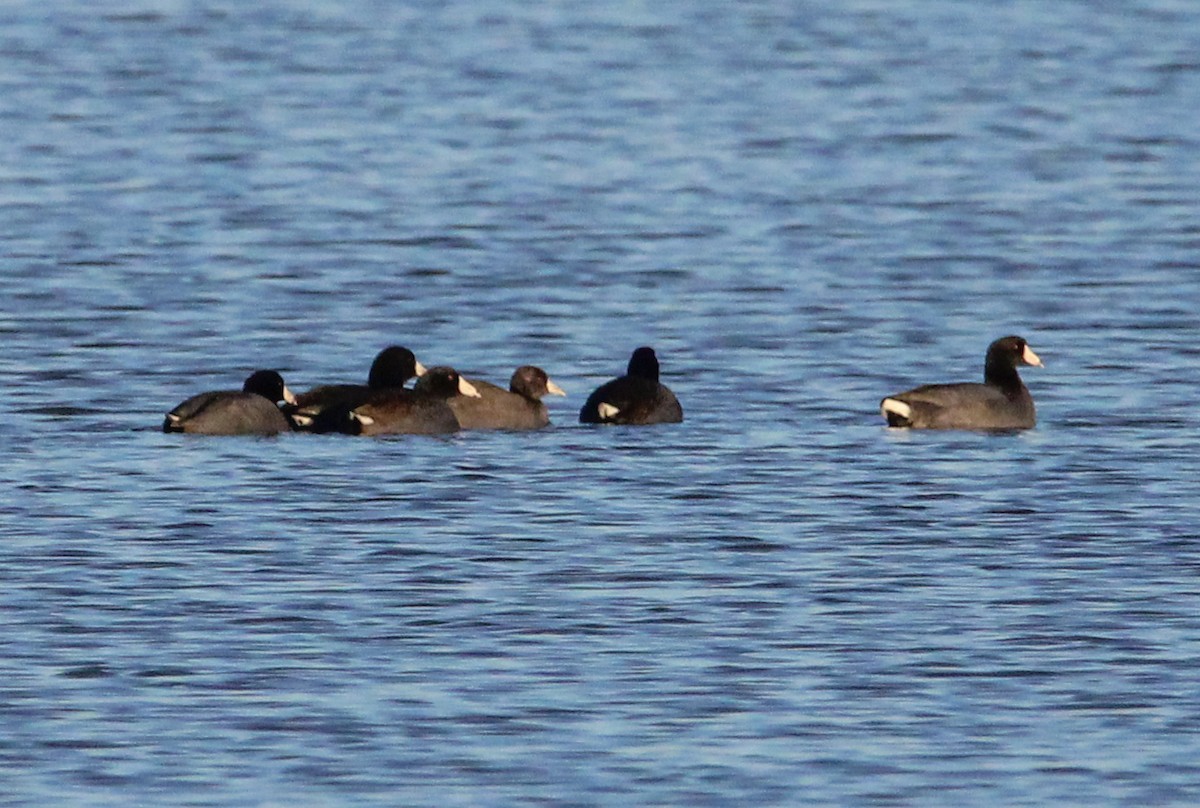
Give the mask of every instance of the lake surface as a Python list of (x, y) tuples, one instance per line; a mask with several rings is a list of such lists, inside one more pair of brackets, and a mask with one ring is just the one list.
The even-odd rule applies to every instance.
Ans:
[[(0, 805), (1194, 805), (1200, 802), (1200, 472), (1196, 394), (1200, 377), (1200, 7), (1182, 0), (1081, 3), (848, 2), (833, 4), (485, 3), (19, 3), (0, 8), (0, 367), (6, 380), (0, 431)], [(294, 389), (363, 378), (375, 352), (398, 342), (422, 359), (502, 383), (519, 363), (540, 364), (570, 395), (549, 400), (554, 427), (534, 434), (471, 433), (440, 439), (310, 436), (216, 439), (161, 434), (162, 413), (199, 390), (236, 387), (255, 367), (278, 368)], [(884, 429), (878, 400), (921, 382), (978, 380), (987, 343), (1009, 332), (1026, 336), (1047, 366), (1023, 373), (1039, 406), (1039, 427), (1023, 434), (923, 433)], [(655, 346), (687, 422), (652, 428), (587, 428), (575, 423), (579, 405), (643, 343)]]

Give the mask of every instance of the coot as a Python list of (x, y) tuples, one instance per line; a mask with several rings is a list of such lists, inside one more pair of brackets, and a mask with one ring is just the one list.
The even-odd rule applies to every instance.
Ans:
[(1011, 430), (1032, 428), (1036, 423), (1035, 405), (1017, 370), (1018, 365), (1044, 366), (1022, 336), (1007, 336), (993, 342), (988, 349), (985, 362), (984, 383), (966, 383), (926, 385), (885, 398), (881, 403), (881, 412), (891, 427), (945, 429)]
[(487, 429), (532, 430), (547, 426), (550, 421), (547, 407), (541, 400), (544, 395), (566, 396), (565, 392), (549, 378), (545, 371), (535, 366), (526, 365), (517, 368), (512, 375), (508, 391), (486, 381), (471, 381), (478, 393), (479, 397), (453, 396), (446, 400), (463, 429)]
[(452, 368), (442, 366), (431, 368), (422, 375), (412, 390), (395, 388), (374, 393), (363, 403), (348, 411), (343, 422), (345, 431), (351, 434), (372, 435), (397, 434), (434, 434), (454, 432), (460, 428), (458, 422), (446, 399), (460, 395), (478, 397), (478, 391)]
[(399, 346), (391, 346), (382, 350), (373, 361), (366, 385), (350, 384), (332, 384), (319, 386), (298, 395), (291, 415), (298, 429), (315, 432), (338, 431), (344, 422), (345, 414), (356, 406), (366, 402), (372, 394), (379, 391), (402, 388), (411, 379), (425, 373), (425, 369), (409, 349)]
[(581, 423), (634, 424), (638, 425), (681, 422), (683, 418), (682, 407), (673, 392), (659, 382), (659, 362), (651, 347), (638, 347), (631, 356), (626, 375), (612, 380), (602, 385), (591, 394), (581, 409), (579, 419)]
[(253, 434), (268, 435), (291, 430), (291, 422), (276, 404), (281, 401), (294, 404), (295, 398), (277, 371), (257, 370), (247, 378), (241, 391), (229, 390), (202, 393), (189, 398), (168, 413), (163, 421), (163, 431), (211, 435), (244, 435)]

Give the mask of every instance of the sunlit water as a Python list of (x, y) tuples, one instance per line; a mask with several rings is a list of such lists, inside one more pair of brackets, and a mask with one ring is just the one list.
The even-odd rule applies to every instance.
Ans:
[[(1198, 390), (1200, 13), (1191, 3), (854, 3), (786, 4), (405, 3), (138, 4), (109, 15), (86, 3), (7, 6), (0, 13), (0, 366), (7, 381), (0, 422), (0, 802), (6, 805), (906, 805), (1194, 804), (1200, 801), (1200, 602)], [(278, 367), (294, 388), (362, 379), (376, 350), (392, 342), (496, 382), (527, 361), (544, 367), (571, 396), (549, 401), (555, 427), (535, 434), (465, 434), (443, 439), (205, 439), (159, 433), (162, 413), (198, 390), (234, 387), (255, 367)], [(905, 433), (883, 429), (878, 399), (921, 382), (978, 379), (987, 342), (1008, 332), (1025, 335), (1047, 364), (1023, 374), (1039, 406), (1039, 428), (1019, 435)], [(637, 429), (579, 427), (577, 407), (642, 344), (654, 344), (688, 417), (683, 425)]]

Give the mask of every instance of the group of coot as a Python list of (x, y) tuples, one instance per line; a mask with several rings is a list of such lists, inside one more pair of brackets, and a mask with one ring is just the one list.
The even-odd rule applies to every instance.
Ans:
[[(295, 396), (277, 371), (257, 370), (246, 381), (241, 391), (214, 391), (190, 397), (165, 416), (163, 431), (214, 435), (271, 434), (292, 430), (363, 435), (450, 433), (462, 429), (536, 430), (551, 423), (542, 397), (566, 394), (542, 369), (528, 364), (515, 369), (507, 390), (484, 381), (463, 379), (451, 366), (424, 368), (409, 349), (394, 345), (381, 351), (372, 364), (366, 384), (327, 384)], [(1033, 400), (1016, 370), (1019, 365), (1043, 366), (1024, 338), (1010, 335), (994, 341), (987, 350), (983, 383), (925, 385), (882, 399), (881, 412), (890, 427), (999, 430), (1029, 429), (1037, 423)], [(593, 390), (579, 413), (580, 423), (637, 425), (682, 422), (683, 412), (677, 397), (659, 381), (659, 362), (652, 348), (641, 347), (634, 351), (625, 374)], [(412, 389), (404, 386), (415, 377)]]
[[(274, 370), (258, 370), (245, 380), (242, 390), (209, 391), (189, 398), (168, 413), (163, 421), (163, 431), (212, 435), (273, 434), (290, 430), (359, 435), (413, 434), (443, 434), (465, 429), (532, 430), (549, 425), (549, 413), (541, 399), (547, 395), (567, 395), (542, 369), (528, 364), (514, 370), (507, 390), (482, 380), (467, 380), (451, 367), (439, 366), (426, 369), (409, 349), (392, 345), (377, 354), (365, 384), (326, 384), (297, 395), (287, 388), (281, 375)], [(644, 346), (634, 352), (625, 375), (609, 381), (593, 392), (579, 413), (582, 423), (642, 424), (682, 422), (683, 411), (675, 395), (659, 381), (659, 364), (653, 349)], [(415, 378), (412, 388), (404, 386)]]

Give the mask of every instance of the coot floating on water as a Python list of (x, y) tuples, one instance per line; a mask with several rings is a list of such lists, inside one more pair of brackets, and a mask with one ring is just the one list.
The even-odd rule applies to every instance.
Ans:
[(296, 396), (296, 404), (291, 410), (292, 417), (298, 429), (316, 432), (337, 431), (344, 422), (346, 412), (366, 402), (372, 394), (385, 390), (402, 388), (410, 379), (422, 375), (426, 370), (416, 358), (412, 351), (400, 346), (390, 346), (380, 351), (372, 363), (366, 385), (354, 384), (329, 384), (319, 386)]
[(988, 349), (985, 362), (984, 383), (967, 383), (926, 385), (882, 399), (881, 411), (889, 426), (938, 429), (1010, 430), (1032, 428), (1036, 423), (1035, 405), (1017, 370), (1018, 365), (1043, 366), (1041, 361), (1021, 336), (1007, 336), (993, 342)]
[(291, 422), (279, 408), (277, 402), (295, 403), (295, 398), (277, 371), (259, 370), (250, 375), (246, 380), (241, 391), (230, 390), (206, 392), (190, 397), (168, 413), (163, 421), (163, 431), (211, 435), (274, 434), (290, 430)]
[(579, 419), (581, 423), (597, 423), (639, 425), (682, 422), (683, 418), (682, 407), (672, 391), (659, 382), (659, 361), (651, 347), (640, 347), (632, 353), (626, 374), (603, 384), (590, 395), (580, 411)]
[(436, 434), (453, 432), (459, 429), (458, 422), (446, 399), (459, 395), (479, 397), (478, 391), (452, 368), (442, 366), (428, 369), (419, 379), (412, 391), (401, 388), (381, 391), (370, 396), (368, 400), (347, 413), (346, 430), (352, 434), (371, 435), (400, 434)]
[(545, 371), (535, 366), (523, 365), (513, 372), (508, 391), (490, 382), (476, 380), (471, 382), (479, 393), (479, 397), (453, 396), (447, 400), (462, 429), (491, 429), (524, 430), (540, 429), (550, 423), (547, 407), (541, 400), (546, 395), (566, 396), (565, 391), (549, 378)]

